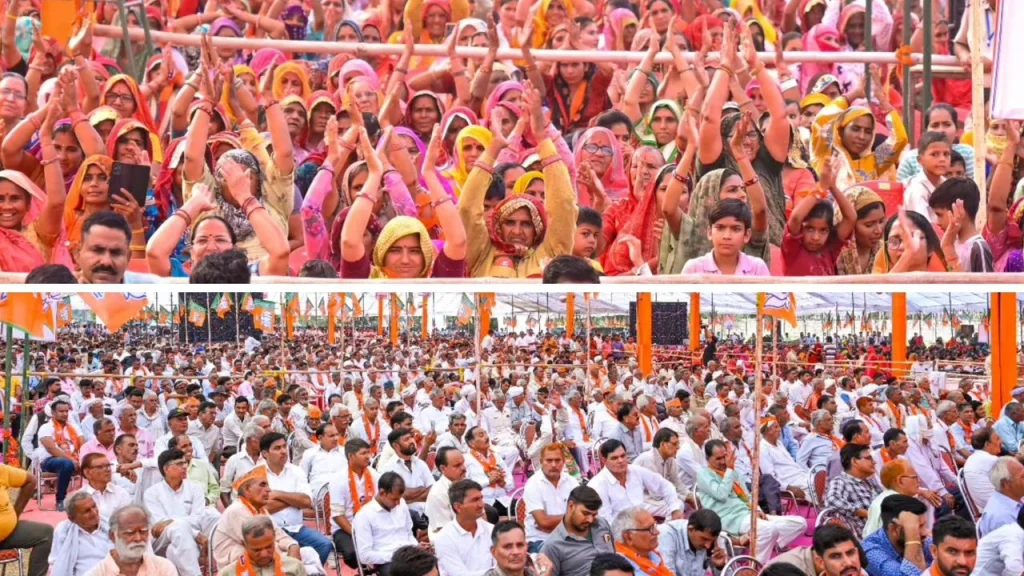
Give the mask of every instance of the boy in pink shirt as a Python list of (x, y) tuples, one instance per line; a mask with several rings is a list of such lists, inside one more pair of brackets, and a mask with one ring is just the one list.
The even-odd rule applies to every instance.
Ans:
[(712, 244), (712, 250), (705, 255), (688, 260), (682, 270), (682, 274), (711, 274), (753, 276), (770, 276), (770, 270), (762, 259), (742, 253), (743, 249), (752, 236), (752, 215), (749, 206), (739, 199), (726, 199), (718, 202), (709, 214), (708, 234)]

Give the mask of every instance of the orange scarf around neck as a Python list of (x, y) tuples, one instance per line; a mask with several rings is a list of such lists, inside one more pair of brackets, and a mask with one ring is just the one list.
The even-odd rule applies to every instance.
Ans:
[[(248, 553), (244, 553), (236, 562), (236, 574), (239, 576), (258, 576), (258, 572)], [(279, 551), (274, 551), (274, 570), (275, 576), (284, 576), (284, 572), (282, 566), (282, 559)]]
[(376, 456), (378, 450), (380, 431), (380, 421), (379, 416), (374, 422), (373, 427), (364, 413), (363, 417), (364, 427), (369, 441), (371, 453)]
[(73, 426), (68, 426), (53, 419), (54, 435), (54, 441), (62, 451), (77, 458), (78, 452), (81, 446), (81, 441)]
[[(481, 464), (484, 469), (485, 473), (489, 476), (492, 472), (498, 468), (497, 460), (493, 452), (494, 451), (489, 451), (488, 457), (486, 460), (481, 453), (473, 449), (472, 453), (475, 459)], [(498, 480), (490, 483), (489, 487), (495, 487), (501, 484)]]
[(887, 403), (896, 421), (896, 428), (903, 428), (903, 413), (899, 409), (899, 407), (890, 401)]
[[(746, 504), (749, 500), (745, 490), (738, 481), (733, 483), (733, 490), (736, 495)], [(724, 479), (725, 472), (721, 472), (715, 469), (709, 468), (710, 469)]]
[(361, 500), (358, 495), (357, 480), (355, 473), (349, 468), (349, 487), (353, 510), (353, 516), (358, 513), (362, 506), (374, 497), (373, 477), (368, 470), (363, 469), (362, 476), (364, 496)]
[(263, 514), (267, 514), (265, 507), (261, 509), (257, 510), (256, 507), (245, 498), (243, 497), (239, 497), (239, 501), (255, 516)]
[(588, 443), (590, 442), (590, 437), (588, 433), (584, 415), (580, 409), (570, 406), (573, 410), (579, 421), (580, 426), (584, 437), (584, 441)]
[(616, 552), (627, 558), (634, 564), (639, 567), (641, 571), (649, 576), (672, 576), (673, 573), (666, 567), (663, 559), (659, 552), (653, 551), (658, 560), (658, 565), (647, 557), (640, 556), (637, 552), (620, 541), (615, 543)]

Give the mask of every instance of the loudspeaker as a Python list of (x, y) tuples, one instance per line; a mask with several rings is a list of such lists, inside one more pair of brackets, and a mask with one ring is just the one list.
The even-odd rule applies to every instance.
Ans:
[[(652, 340), (654, 345), (669, 346), (682, 346), (689, 337), (688, 308), (688, 302), (652, 302)], [(636, 330), (637, 318), (636, 302), (631, 302), (629, 315), (630, 321), (630, 334), (634, 339), (638, 336)]]

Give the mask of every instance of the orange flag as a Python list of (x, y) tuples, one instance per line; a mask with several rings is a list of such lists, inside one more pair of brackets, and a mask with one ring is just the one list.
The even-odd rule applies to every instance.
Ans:
[(47, 324), (48, 315), (52, 319), (52, 309), (48, 309), (43, 293), (12, 293), (2, 292), (0, 296), (0, 323), (9, 324), (34, 337), (44, 338), (44, 328)]
[(107, 328), (112, 333), (119, 331), (123, 326), (136, 317), (140, 310), (147, 306), (148, 302), (146, 295), (141, 293), (80, 293), (79, 295)]

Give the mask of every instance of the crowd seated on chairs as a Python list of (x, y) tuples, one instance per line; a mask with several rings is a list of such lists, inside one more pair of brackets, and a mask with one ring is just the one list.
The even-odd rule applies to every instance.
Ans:
[[(812, 368), (810, 378), (766, 376), (760, 398), (753, 397), (753, 374), (726, 356), (705, 366), (666, 367), (646, 378), (631, 365), (599, 360), (592, 375), (583, 370), (483, 368), (478, 385), (458, 363), (472, 348), (467, 344), (425, 341), (403, 351), (371, 338), (362, 354), (333, 359), (313, 336), (283, 348), (287, 366), (319, 365), (323, 373), (276, 371), (274, 354), (221, 343), (205, 350), (161, 350), (163, 375), (152, 372), (98, 398), (105, 410), (92, 416), (93, 386), (78, 387), (87, 378), (69, 378), (68, 389), (40, 388), (44, 408), (33, 415), (36, 469), (55, 470), (40, 489), (60, 497), (62, 465), (45, 463), (66, 458), (72, 465), (63, 506), (68, 516), (50, 536), (21, 521), (0, 543), (0, 551), (17, 543), (33, 550), (32, 576), (41, 564), (60, 576), (143, 565), (188, 576), (276, 571), (296, 575), (352, 570), (389, 576), (435, 571), (440, 576), (530, 574), (584, 576), (598, 569), (662, 576), (749, 572), (848, 575), (863, 569), (871, 576), (907, 575), (964, 576), (976, 553), (984, 576), (1020, 565), (1007, 548), (1024, 544), (1017, 508), (1024, 496), (1024, 465), (1011, 449), (1024, 437), (1020, 389), (995, 420), (985, 418), (986, 387), (976, 384), (937, 392), (922, 378), (876, 377), (859, 369)], [(38, 476), (3, 467), (0, 480), (23, 488), (11, 512), (35, 495)], [(539, 346), (521, 352), (536, 363), (580, 358), (571, 351), (544, 352)], [(753, 502), (754, 427), (760, 421), (759, 502)], [(77, 444), (86, 415), (92, 417), (93, 439)], [(121, 348), (112, 338), (102, 344), (135, 356), (149, 353)], [(147, 435), (154, 445), (151, 458), (140, 451)], [(152, 391), (158, 412), (145, 406)], [(312, 444), (296, 452), (300, 438)]]

